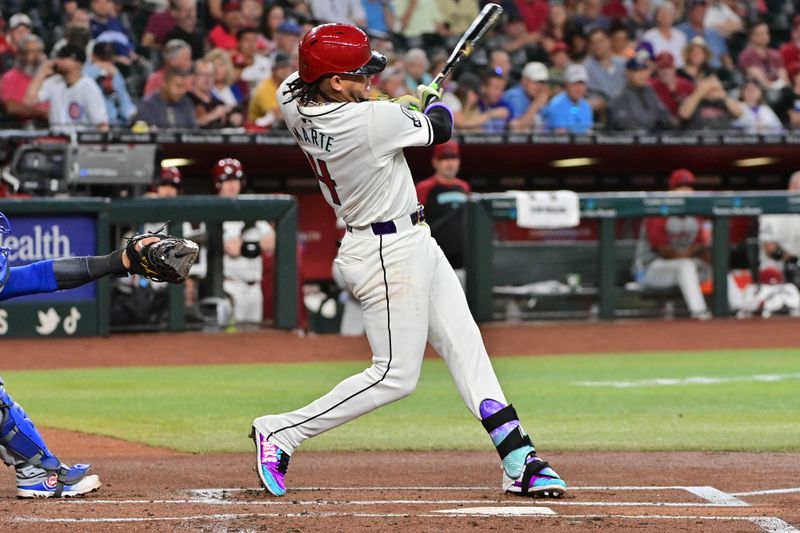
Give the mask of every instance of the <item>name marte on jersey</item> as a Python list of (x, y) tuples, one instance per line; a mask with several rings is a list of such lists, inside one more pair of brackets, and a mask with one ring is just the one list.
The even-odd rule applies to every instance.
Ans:
[(298, 141), (312, 144), (328, 152), (331, 152), (331, 145), (335, 142), (333, 138), (325, 134), (314, 129), (307, 130), (303, 127), (297, 128), (292, 128), (293, 132)]

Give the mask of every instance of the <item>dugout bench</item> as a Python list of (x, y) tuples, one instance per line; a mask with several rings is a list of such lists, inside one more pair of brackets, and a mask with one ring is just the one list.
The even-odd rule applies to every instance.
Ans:
[[(597, 304), (596, 315), (602, 319), (613, 319), (623, 315), (617, 311), (617, 302), (626, 295), (623, 279), (631, 279), (626, 272), (632, 262), (632, 242), (616, 241), (615, 224), (618, 218), (637, 218), (649, 216), (695, 215), (711, 219), (713, 228), (712, 265), (723, 265), (713, 269), (712, 309), (715, 316), (727, 316), (729, 312), (727, 297), (727, 279), (730, 249), (728, 244), (730, 217), (780, 213), (800, 213), (800, 195), (780, 192), (609, 193), (579, 194), (581, 218), (598, 219), (600, 224), (599, 241), (595, 243), (571, 243), (545, 252), (548, 242), (520, 246), (494, 242), (494, 220), (499, 219), (516, 220), (516, 200), (508, 194), (474, 194), (466, 205), (467, 222), (465, 226), (466, 239), (467, 296), (472, 312), (478, 322), (492, 320), (495, 315), (494, 286), (511, 284), (513, 279), (525, 283), (545, 277), (532, 271), (545, 263), (544, 272), (558, 274), (549, 278), (562, 280), (570, 272), (580, 273), (587, 290), (564, 295)], [(645, 289), (636, 296), (648, 299), (662, 300), (675, 299), (679, 294), (675, 291), (664, 292)], [(543, 260), (531, 260), (530, 252), (544, 254)], [(588, 280), (597, 281), (594, 288), (589, 286)]]

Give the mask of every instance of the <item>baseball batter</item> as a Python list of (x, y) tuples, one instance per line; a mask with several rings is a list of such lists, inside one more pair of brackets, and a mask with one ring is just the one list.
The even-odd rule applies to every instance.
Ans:
[[(184, 278), (195, 257), (197, 246), (193, 242), (184, 247), (184, 241), (173, 237), (156, 235), (138, 235), (131, 239), (125, 249), (117, 250), (105, 256), (74, 257), (40, 261), (18, 267), (10, 267), (8, 261), (11, 250), (0, 243), (0, 301), (27, 295), (45, 293), (74, 288), (109, 275), (123, 276), (132, 273), (154, 278), (179, 281), (169, 276), (178, 268)], [(15, 467), (16, 473), (17, 497), (24, 498), (70, 497), (82, 495), (97, 490), (102, 484), (96, 474), (88, 474), (91, 464), (65, 465), (48, 448), (38, 430), (21, 406), (12, 399), (0, 377), (0, 457), (6, 465)], [(161, 246), (155, 253), (164, 257), (153, 264), (141, 256), (149, 256), (149, 248)], [(0, 212), (0, 235), (10, 233), (11, 227), (7, 218)], [(176, 252), (189, 251), (176, 261), (166, 246)]]
[(386, 101), (369, 101), (366, 97), (372, 76), (385, 68), (386, 57), (371, 51), (367, 36), (357, 27), (341, 24), (325, 24), (312, 29), (299, 43), (300, 71), (289, 77), (279, 89), (283, 116), (316, 174), (325, 199), (348, 226), (336, 260), (346, 284), (362, 304), (367, 335), (373, 354), (371, 367), (345, 380), (324, 396), (297, 411), (254, 419), (252, 436), (256, 445), (259, 479), (269, 492), (279, 497), (286, 493), (285, 476), (291, 454), (306, 440), (410, 394), (415, 389), (420, 373), (425, 345), (428, 340), (446, 362), (460, 394), (472, 414), (483, 423), (502, 459), (503, 489), (520, 495), (561, 497), (567, 486), (546, 462), (538, 458), (532, 443), (503, 394), (455, 273), (426, 226), (402, 148), (444, 143), (452, 134), (452, 113), (440, 100), (441, 91), (421, 84), (417, 92), (423, 113)]

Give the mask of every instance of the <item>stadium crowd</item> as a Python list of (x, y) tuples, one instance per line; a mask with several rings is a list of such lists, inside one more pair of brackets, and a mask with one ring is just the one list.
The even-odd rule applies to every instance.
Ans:
[[(282, 127), (275, 89), (297, 66), (297, 42), (308, 29), (321, 22), (349, 22), (366, 28), (375, 48), (389, 56), (389, 67), (372, 82), (376, 98), (396, 98), (413, 93), (418, 83), (428, 83), (445, 61), (451, 47), (482, 7), (479, 0), (125, 0), (6, 0), (0, 20), (0, 122), (11, 128), (51, 127), (56, 130), (123, 128), (242, 128), (259, 131)], [(486, 132), (523, 131), (584, 133), (593, 130), (739, 130), (749, 133), (773, 133), (800, 127), (800, 2), (787, 0), (503, 0), (504, 18), (486, 44), (445, 88), (445, 101), (453, 108), (457, 130)]]

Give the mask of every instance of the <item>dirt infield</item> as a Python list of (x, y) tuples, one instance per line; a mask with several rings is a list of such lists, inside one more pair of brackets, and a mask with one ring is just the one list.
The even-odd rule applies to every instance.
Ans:
[[(800, 454), (722, 453), (544, 453), (573, 487), (562, 500), (530, 500), (500, 493), (498, 461), (494, 453), (337, 453), (299, 452), (289, 469), (290, 494), (278, 500), (258, 490), (252, 454), (192, 455), (99, 437), (45, 429), (45, 437), (65, 461), (92, 461), (105, 484), (98, 492), (82, 499), (58, 501), (21, 501), (14, 499), (12, 469), (0, 470), (0, 530), (29, 531), (191, 530), (196, 531), (382, 531), (393, 529), (408, 531), (583, 531), (588, 530), (800, 532)], [(300, 337), (295, 334), (269, 331), (226, 335), (189, 334), (149, 336), (117, 336), (107, 339), (3, 341), (4, 353), (26, 353), (24, 360), (3, 360), (2, 370), (75, 367), (364, 359), (369, 352), (365, 340), (334, 337)], [(795, 348), (800, 345), (797, 321), (774, 320), (690, 322), (678, 321), (559, 324), (485, 327), (486, 345), (493, 355), (524, 355), (770, 347)], [(163, 350), (141, 350), (144, 341)]]

